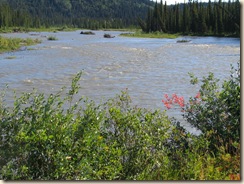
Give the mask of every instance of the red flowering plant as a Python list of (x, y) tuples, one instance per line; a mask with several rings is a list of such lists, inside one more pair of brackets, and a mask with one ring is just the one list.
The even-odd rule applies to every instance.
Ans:
[[(175, 106), (178, 107), (176, 106), (180, 107), (182, 114), (183, 112), (183, 118), (187, 112), (190, 113), (192, 113), (194, 108), (194, 105), (200, 104), (201, 100), (202, 102), (200, 92), (198, 92), (194, 98), (190, 98), (190, 99), (189, 103), (186, 103), (184, 98), (183, 96), (179, 96), (174, 93), (170, 98), (168, 94), (166, 94), (164, 95), (164, 99), (162, 99), (162, 101), (167, 110), (171, 109)], [(175, 128), (172, 132), (170, 142), (170, 146), (169, 146), (172, 152), (181, 149), (182, 151), (186, 150), (186, 149), (190, 143), (189, 142), (190, 139), (192, 139), (192, 135), (181, 125), (181, 123), (174, 118), (173, 119), (172, 117), (171, 122), (175, 127)]]
[[(199, 91), (195, 96), (191, 97), (189, 101), (185, 102), (184, 97), (178, 96), (174, 93), (172, 96), (164, 95), (163, 103), (168, 110), (178, 105), (183, 113), (183, 118), (192, 126), (201, 131), (201, 135), (191, 135), (189, 140), (187, 136), (179, 136), (182, 131), (187, 131), (177, 122), (177, 128), (173, 130), (169, 144), (170, 149), (175, 160), (179, 160), (182, 153), (186, 155), (192, 154), (197, 151), (202, 154), (208, 155), (208, 153), (212, 155), (216, 162), (213, 166), (222, 170), (221, 173), (225, 173), (226, 178), (232, 180), (239, 179), (240, 167), (240, 105), (240, 63), (238, 63), (238, 67), (236, 70), (232, 65), (230, 77), (220, 83), (219, 79), (215, 78), (213, 73), (209, 73), (209, 76), (203, 77), (200, 82), (193, 74), (190, 74), (191, 80), (191, 84), (195, 85), (199, 84)], [(174, 163), (179, 167), (178, 163)], [(184, 163), (182, 160), (179, 162)], [(172, 123), (175, 124), (174, 120)]]
[[(178, 105), (182, 110), (181, 110), (182, 112), (191, 111), (191, 109), (187, 109), (186, 111), (185, 105), (186, 107), (185, 101), (183, 96), (178, 96), (174, 93), (171, 98), (166, 93), (164, 96), (165, 100), (164, 98), (162, 101), (164, 105), (168, 110), (171, 109), (174, 105)], [(201, 95), (199, 91), (193, 99), (190, 99), (189, 104), (191, 105), (198, 104), (202, 101), (201, 99)]]
[(175, 94), (172, 95), (172, 98), (171, 98), (166, 94), (164, 95), (165, 99), (165, 100), (163, 99), (162, 101), (167, 109), (171, 109), (172, 107), (172, 105), (177, 104), (181, 107), (183, 108), (185, 106), (184, 101), (184, 97), (182, 97), (184, 96), (180, 97)]
[[(180, 167), (180, 166), (178, 161), (182, 159), (181, 153), (182, 154), (186, 154), (187, 151), (191, 143), (189, 142), (192, 138), (192, 135), (181, 125), (179, 121), (172, 117), (171, 122), (174, 126), (170, 135), (170, 137), (168, 140), (168, 144), (165, 144), (165, 145), (170, 151), (171, 152), (172, 160), (176, 160), (173, 165), (177, 168)], [(183, 96), (179, 96), (174, 93), (171, 97), (167, 94), (164, 95), (164, 99), (162, 99), (162, 101), (164, 105), (168, 110), (174, 107), (174, 106), (178, 106), (180, 107), (182, 112), (185, 112), (185, 105), (186, 107), (185, 101)]]
[[(196, 96), (191, 98), (188, 103), (184, 103), (184, 98), (173, 94), (171, 98), (167, 95), (164, 95), (165, 99), (162, 100), (166, 108), (169, 109), (173, 107), (173, 105), (179, 105), (183, 113), (183, 118), (190, 124), (202, 132), (202, 135), (206, 136), (210, 142), (210, 146), (212, 151), (216, 151), (220, 146), (224, 147), (226, 152), (234, 154), (237, 150), (234, 145), (240, 142), (240, 65), (238, 62), (238, 67), (236, 70), (232, 65), (230, 78), (223, 81), (221, 85), (219, 83), (220, 80), (214, 77), (213, 73), (209, 73), (208, 77), (204, 77), (200, 82), (200, 89)], [(194, 85), (198, 83), (198, 79), (192, 74), (190, 74), (191, 79), (191, 83)]]

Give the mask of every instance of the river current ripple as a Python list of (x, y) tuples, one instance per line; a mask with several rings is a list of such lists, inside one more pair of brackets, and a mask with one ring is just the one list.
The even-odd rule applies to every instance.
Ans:
[[(48, 94), (56, 92), (64, 86), (70, 86), (72, 77), (79, 71), (83, 71), (80, 83), (81, 87), (80, 93), (97, 102), (111, 98), (118, 94), (123, 90), (127, 89), (134, 105), (152, 109), (165, 109), (162, 100), (165, 94), (171, 94), (175, 93), (180, 96), (184, 96), (186, 100), (191, 96), (195, 96), (200, 88), (190, 84), (189, 72), (200, 78), (207, 75), (209, 72), (213, 72), (216, 77), (222, 80), (229, 78), (231, 64), (235, 66), (240, 59), (240, 39), (236, 38), (194, 37), (181, 37), (174, 39), (125, 38), (118, 35), (122, 32), (112, 31), (94, 31), (96, 35), (81, 35), (79, 30), (72, 32), (66, 32), (50, 33), (46, 32), (36, 33), (26, 33), (2, 34), (2, 36), (27, 38), (28, 37), (40, 39), (43, 43), (26, 48), (22, 48), (21, 51), (0, 54), (0, 88), (4, 89), (7, 83), (9, 86), (9, 90), (14, 90), (18, 93), (25, 92), (30, 92), (34, 88), (40, 91)], [(169, 116), (173, 116), (180, 117), (180, 109), (173, 109), (168, 112)], [(116, 37), (114, 39), (103, 38), (103, 33), (108, 33)], [(48, 41), (47, 36), (54, 36), (59, 39), (55, 41)], [(182, 39), (187, 39), (192, 41), (184, 43), (176, 43)], [(14, 56), (14, 59), (8, 59), (9, 56)], [(190, 125), (184, 125), (190, 129)]]

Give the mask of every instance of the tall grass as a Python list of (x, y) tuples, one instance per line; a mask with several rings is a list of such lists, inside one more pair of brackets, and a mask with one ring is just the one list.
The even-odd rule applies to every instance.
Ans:
[(27, 39), (15, 38), (9, 38), (1, 36), (0, 37), (0, 53), (8, 51), (13, 51), (17, 50), (22, 46), (28, 46), (40, 43), (40, 40), (36, 39), (32, 39), (28, 38)]
[(73, 31), (78, 30), (78, 28), (74, 28), (65, 26), (60, 26), (62, 27), (46, 27), (32, 28), (28, 27), (30, 28), (22, 27), (8, 27), (0, 28), (0, 33), (5, 33), (22, 32), (46, 32), (63, 31)]

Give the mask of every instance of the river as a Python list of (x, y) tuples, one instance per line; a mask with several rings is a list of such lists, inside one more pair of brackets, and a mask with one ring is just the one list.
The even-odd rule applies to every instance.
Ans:
[[(83, 71), (80, 83), (82, 87), (80, 93), (98, 102), (113, 97), (118, 94), (123, 90), (127, 89), (132, 99), (134, 105), (152, 109), (165, 109), (162, 100), (165, 94), (171, 94), (175, 93), (180, 96), (184, 96), (186, 100), (191, 96), (195, 96), (199, 88), (190, 84), (190, 79), (188, 72), (195, 74), (199, 78), (206, 76), (209, 72), (213, 72), (216, 77), (223, 80), (230, 76), (230, 64), (235, 66), (240, 59), (240, 39), (236, 38), (196, 37), (180, 37), (176, 39), (127, 38), (118, 35), (122, 32), (116, 31), (94, 31), (95, 35), (82, 35), (79, 30), (71, 32), (63, 32), (51, 33), (47, 32), (35, 33), (22, 33), (0, 34), (7, 37), (36, 38), (42, 40), (41, 44), (28, 47), (24, 47), (19, 51), (0, 54), (0, 88), (4, 89), (7, 83), (9, 86), (9, 90), (16, 90), (17, 94), (23, 92), (30, 92), (33, 88), (45, 93), (52, 93), (57, 91), (64, 86), (70, 86), (72, 77), (79, 71)], [(180, 111), (171, 110), (167, 113), (171, 116), (179, 115)], [(108, 33), (116, 37), (114, 38), (103, 38), (104, 33)], [(48, 41), (47, 36), (54, 36), (59, 40), (53, 41)], [(177, 40), (187, 39), (192, 41), (183, 43), (177, 43)], [(12, 60), (7, 58), (13, 56)]]

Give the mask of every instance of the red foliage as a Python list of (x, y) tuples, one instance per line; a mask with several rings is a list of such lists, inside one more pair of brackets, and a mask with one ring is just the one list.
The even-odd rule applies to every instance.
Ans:
[(240, 174), (230, 174), (229, 176), (230, 180), (240, 180)]
[[(185, 103), (183, 95), (182, 97), (178, 96), (175, 94), (172, 95), (172, 98), (171, 98), (166, 94), (163, 96), (166, 98), (161, 101), (165, 104), (164, 105), (167, 109), (171, 109), (174, 104), (179, 105), (182, 109), (184, 112), (183, 108), (185, 107)], [(192, 105), (198, 103), (200, 103), (201, 99), (201, 97), (200, 92), (198, 92), (195, 97), (195, 100), (191, 101), (190, 104)]]
[(183, 108), (185, 106), (184, 101), (184, 97), (182, 97), (184, 96), (180, 97), (175, 94), (172, 95), (172, 98), (168, 98), (170, 97), (166, 94), (164, 95), (165, 99), (165, 100), (163, 99), (162, 101), (167, 109), (170, 109), (171, 108), (173, 104), (177, 104), (181, 107)]

